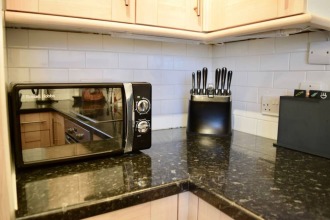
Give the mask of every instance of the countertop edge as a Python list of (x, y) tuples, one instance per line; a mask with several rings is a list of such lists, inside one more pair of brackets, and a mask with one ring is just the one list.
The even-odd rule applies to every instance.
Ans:
[(69, 208), (65, 207), (62, 208), (62, 212), (52, 210), (47, 212), (17, 218), (17, 220), (34, 220), (79, 219), (91, 217), (98, 215), (103, 214), (141, 204), (163, 198), (185, 192), (191, 192), (211, 205), (231, 217), (237, 220), (258, 220), (263, 218), (248, 210), (243, 207), (219, 194), (210, 191), (201, 185), (198, 185), (188, 179), (153, 187), (146, 189), (95, 201), (89, 204), (77, 205)]
[(229, 216), (236, 220), (259, 220), (264, 219), (256, 214), (233, 201), (220, 194), (210, 191), (202, 185), (198, 185), (192, 182), (190, 182), (189, 189), (190, 192), (194, 194), (198, 197), (222, 212), (223, 212)]
[(187, 179), (171, 183), (153, 187), (133, 192), (111, 197), (102, 200), (92, 201), (88, 204), (84, 204), (68, 207), (62, 207), (62, 211), (52, 210), (38, 214), (31, 215), (27, 216), (18, 217), (17, 220), (44, 220), (73, 219), (79, 219), (91, 217), (98, 215), (103, 214), (114, 211), (148, 202), (184, 192), (189, 191), (189, 187), (190, 181)]

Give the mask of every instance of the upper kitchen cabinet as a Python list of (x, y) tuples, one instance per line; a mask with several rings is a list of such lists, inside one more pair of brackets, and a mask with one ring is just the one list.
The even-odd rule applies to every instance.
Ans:
[(304, 13), (305, 11), (305, 7), (306, 5), (304, 0), (278, 0), (278, 12), (277, 16), (280, 17), (287, 16)]
[(22, 11), (31, 12), (38, 12), (38, 0), (7, 0), (6, 3), (6, 10)]
[(98, 1), (90, 0), (25, 0), (7, 0), (6, 6), (7, 10), (19, 11), (34, 12), (42, 14), (60, 15), (63, 16), (84, 18), (124, 22), (133, 23), (135, 22), (135, 0), (96, 0)]
[(204, 22), (204, 31), (210, 31), (219, 30), (239, 26), (275, 19), (280, 17), (293, 15), (297, 14), (304, 13), (305, 9), (305, 1), (301, 0), (233, 0), (228, 1), (226, 0), (207, 0), (207, 3), (205, 5), (205, 11), (208, 15)]
[(140, 24), (172, 28), (189, 30), (196, 31), (202, 31), (202, 0), (138, 0), (136, 4), (136, 23)]

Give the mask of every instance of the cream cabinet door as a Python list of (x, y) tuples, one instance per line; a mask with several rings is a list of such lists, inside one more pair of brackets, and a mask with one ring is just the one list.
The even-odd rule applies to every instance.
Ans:
[(61, 115), (57, 113), (53, 113), (52, 118), (53, 116), (52, 121), (53, 137), (53, 141), (52, 145), (56, 146), (60, 145), (64, 145), (65, 143), (65, 134), (64, 121), (64, 117)]
[(115, 21), (131, 23), (135, 23), (135, 5), (136, 0), (112, 0), (112, 16), (111, 20)]
[(84, 219), (85, 220), (177, 220), (177, 214), (178, 196), (176, 195), (171, 196), (156, 200), (138, 205), (107, 213)]
[(267, 20), (273, 19), (277, 17), (278, 9), (278, 0), (229, 0), (208, 0), (205, 4), (205, 12), (207, 15), (204, 22), (204, 31), (210, 31), (222, 29), (254, 23)]
[(6, 9), (9, 10), (25, 11), (30, 12), (38, 12), (38, 0), (6, 0)]
[(204, 17), (203, 26), (203, 31), (211, 31), (234, 27), (269, 20), (275, 19), (281, 17), (289, 16), (306, 12), (306, 1), (302, 0), (233, 0), (205, 0), (203, 12), (208, 15)]
[(131, 23), (135, 23), (135, 0), (70, 0), (7, 0), (6, 5), (6, 10), (22, 11), (33, 12), (45, 14), (57, 15), (73, 17), (107, 20), (123, 22)]
[(204, 201), (205, 200), (199, 199), (198, 214), (198, 220), (211, 220), (209, 219), (216, 220), (233, 220), (233, 219), (224, 213), (220, 211), (214, 207)]
[(141, 24), (173, 28), (191, 30), (198, 31), (202, 31), (202, 0), (138, 0), (136, 3), (136, 23)]
[(282, 17), (287, 16), (304, 13), (306, 5), (304, 0), (278, 0), (278, 17)]
[(98, 1), (90, 0), (39, 0), (39, 13), (43, 13), (50, 14), (67, 16), (76, 17), (89, 18), (98, 19), (111, 20), (111, 0), (96, 0)]

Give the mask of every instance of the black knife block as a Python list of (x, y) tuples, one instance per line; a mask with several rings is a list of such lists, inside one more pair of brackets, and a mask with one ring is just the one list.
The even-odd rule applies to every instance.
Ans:
[(192, 134), (198, 134), (216, 136), (220, 137), (227, 136), (231, 136), (232, 132), (231, 117), (231, 112), (232, 104), (230, 96), (219, 96), (209, 97), (206, 95), (192, 95), (189, 103), (188, 116), (187, 129), (187, 133)]

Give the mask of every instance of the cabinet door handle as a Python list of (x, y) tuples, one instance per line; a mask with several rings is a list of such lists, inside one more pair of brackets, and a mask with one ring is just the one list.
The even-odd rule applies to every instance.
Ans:
[(125, 6), (129, 6), (129, 0), (125, 0)]
[(52, 122), (52, 127), (53, 141), (53, 145), (57, 144), (54, 142), (56, 142), (55, 133), (55, 123), (56, 123), (53, 117)]
[(197, 5), (194, 9), (196, 12), (198, 17), (199, 15), (200, 17), (201, 11), (200, 3), (202, 3), (200, 1), (202, 0), (197, 0)]
[(24, 125), (27, 124), (31, 124), (40, 123), (44, 123), (48, 121), (32, 121), (30, 122), (21, 122), (20, 124)]

